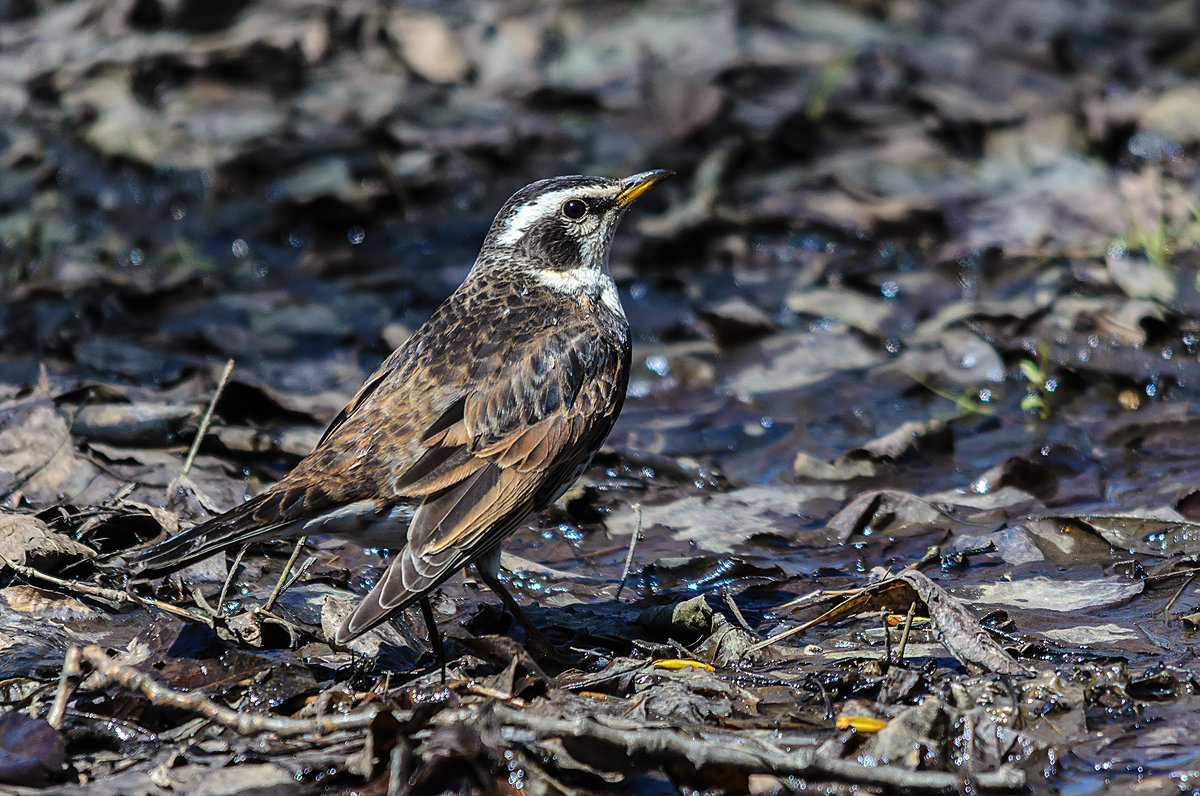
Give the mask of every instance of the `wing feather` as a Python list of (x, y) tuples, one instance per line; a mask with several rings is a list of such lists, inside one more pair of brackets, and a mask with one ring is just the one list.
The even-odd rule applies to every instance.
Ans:
[(376, 625), (442, 582), (460, 567), (497, 545), (524, 517), (561, 493), (563, 483), (588, 459), (610, 431), (623, 402), (629, 363), (628, 338), (615, 347), (593, 331), (577, 329), (541, 342), (539, 355), (499, 361), (499, 372), (474, 373), (474, 390), (452, 404), (455, 418), (444, 417), (422, 438), (426, 449), (413, 466), (395, 477), (399, 489), (409, 496), (424, 498), (409, 527), (407, 542), (373, 590), (349, 616), (338, 633), (338, 640), (348, 639)]

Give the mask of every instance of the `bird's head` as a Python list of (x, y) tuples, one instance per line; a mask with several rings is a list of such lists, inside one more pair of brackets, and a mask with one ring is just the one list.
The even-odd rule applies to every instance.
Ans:
[(630, 204), (647, 190), (673, 174), (670, 170), (652, 170), (621, 179), (612, 179), (574, 175), (551, 178), (533, 183), (516, 192), (499, 211), (484, 242), (483, 252), (509, 251), (546, 282), (562, 289), (585, 288), (601, 275), (606, 278), (610, 243), (619, 221)]

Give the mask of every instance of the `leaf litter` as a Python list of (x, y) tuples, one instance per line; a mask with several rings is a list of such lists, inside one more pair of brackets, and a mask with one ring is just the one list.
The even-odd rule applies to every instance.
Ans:
[[(1196, 777), (1197, 487), (1197, 350), (1196, 20), (1179, 5), (930, 3), (623, 6), (212, 4), (80, 0), (51, 7), (16, 2), (0, 10), (0, 660), (0, 785), (23, 792), (746, 793), (1019, 790), (1090, 793), (1179, 789)], [(523, 635), (468, 574), (450, 581), (432, 600), (450, 650), (444, 680), (419, 617), (408, 615), (338, 650), (329, 631), (383, 571), (383, 553), (316, 536), (297, 551), (269, 541), (212, 558), (147, 587), (126, 588), (121, 562), (141, 545), (239, 504), (294, 466), (371, 369), (460, 281), (496, 208), (515, 186), (558, 172), (627, 173), (652, 166), (680, 172), (618, 236), (612, 267), (637, 340), (630, 396), (618, 427), (580, 484), (511, 539), (503, 567), (533, 617), (572, 663), (532, 658)]]

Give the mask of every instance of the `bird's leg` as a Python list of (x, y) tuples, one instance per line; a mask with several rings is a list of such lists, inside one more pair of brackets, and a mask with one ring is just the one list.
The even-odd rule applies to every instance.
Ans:
[(419, 601), (423, 618), (426, 625), (432, 649), (440, 668), (441, 682), (446, 683), (446, 661), (445, 652), (430, 601), (427, 597), (421, 597)]
[[(541, 656), (562, 664), (571, 664), (579, 662), (567, 657), (558, 652), (546, 636), (536, 627), (501, 581), (497, 573), (499, 556), (498, 550), (494, 556), (487, 556), (475, 563), (475, 568), (481, 579), (501, 600), (505, 607), (524, 629), (537, 653)], [(488, 566), (494, 561), (497, 566)]]

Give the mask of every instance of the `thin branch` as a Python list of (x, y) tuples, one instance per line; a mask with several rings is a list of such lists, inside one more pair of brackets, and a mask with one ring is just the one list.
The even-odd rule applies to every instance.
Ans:
[(1196, 576), (1194, 572), (1181, 584), (1179, 588), (1174, 594), (1164, 608), (1163, 613), (1164, 622), (1168, 621), (1169, 614), (1171, 610), (1186, 589), (1194, 580)]
[(248, 544), (240, 547), (228, 571), (219, 594), (215, 608), (218, 616), (222, 612), (226, 601), (228, 590), (244, 556), (249, 546)]
[[(888, 765), (865, 766), (857, 762), (824, 756), (811, 749), (800, 748), (784, 749), (743, 734), (704, 728), (693, 733), (677, 728), (643, 723), (611, 717), (601, 720), (584, 716), (558, 719), (516, 709), (501, 703), (493, 703), (492, 708), (504, 726), (502, 732), (506, 739), (520, 743), (558, 738), (568, 738), (614, 748), (633, 760), (648, 758), (693, 769), (725, 768), (810, 778), (821, 775), (843, 781), (889, 788), (931, 791), (960, 791), (968, 778), (957, 773), (910, 770)], [(1024, 789), (1026, 780), (1024, 772), (1011, 766), (1001, 766), (996, 771), (973, 774), (968, 779), (974, 787), (981, 789)]]
[(303, 547), (307, 540), (307, 536), (301, 536), (297, 541), (288, 560), (275, 585), (264, 607), (266, 611), (270, 612), (273, 608), (276, 601), (285, 589), (291, 583), (285, 583), (288, 579), (292, 567), (295, 563)]
[(53, 585), (73, 595), (84, 596), (100, 600), (118, 608), (131, 602), (136, 602), (128, 593), (117, 590), (96, 586), (78, 581), (61, 579), (25, 565), (15, 563), (2, 553), (0, 553), (0, 561), (26, 579), (35, 580), (40, 580)]
[(743, 655), (748, 654), (772, 645), (778, 642), (804, 632), (824, 620), (824, 614), (815, 619), (784, 631), (751, 646), (746, 649)]
[(68, 648), (65, 658), (55, 698), (46, 721), (56, 730), (62, 730), (67, 704), (76, 687), (74, 680), (81, 674), (80, 659), (80, 649), (73, 645)]
[(239, 712), (218, 704), (200, 692), (182, 692), (161, 685), (145, 674), (131, 667), (117, 663), (108, 657), (100, 647), (92, 645), (83, 649), (81, 655), (98, 677), (107, 683), (142, 693), (153, 704), (192, 712), (241, 735), (268, 733), (281, 737), (293, 737), (307, 735), (325, 735), (338, 731), (361, 729), (369, 727), (377, 715), (385, 709), (376, 705), (349, 713), (305, 719), (246, 713)]
[(631, 568), (637, 543), (641, 533), (643, 517), (642, 507), (640, 503), (634, 505), (634, 509), (636, 517), (635, 527), (632, 535), (619, 584), (614, 600), (618, 600), (626, 584)]
[(884, 663), (886, 667), (891, 665), (892, 661), (892, 648), (890, 630), (888, 622), (888, 613), (885, 609), (881, 611), (881, 617), (884, 637), (885, 653)]
[(145, 598), (131, 592), (125, 595), (143, 607), (153, 607), (170, 614), (212, 627), (212, 617), (201, 615), (187, 609), (153, 598)]
[(735, 619), (741, 628), (752, 635), (757, 635), (747, 622), (741, 612), (729, 589), (724, 587), (721, 591), (721, 595), (733, 614)]
[(915, 615), (917, 603), (912, 602), (908, 611), (897, 651), (896, 660), (896, 665), (902, 668), (906, 648), (909, 638), (911, 629)]
[(182, 473), (185, 477), (189, 474), (203, 438), (207, 432), (216, 405), (229, 379), (234, 367), (234, 359), (230, 358), (225, 366), (214, 393), (203, 416), (199, 427), (182, 469)]

